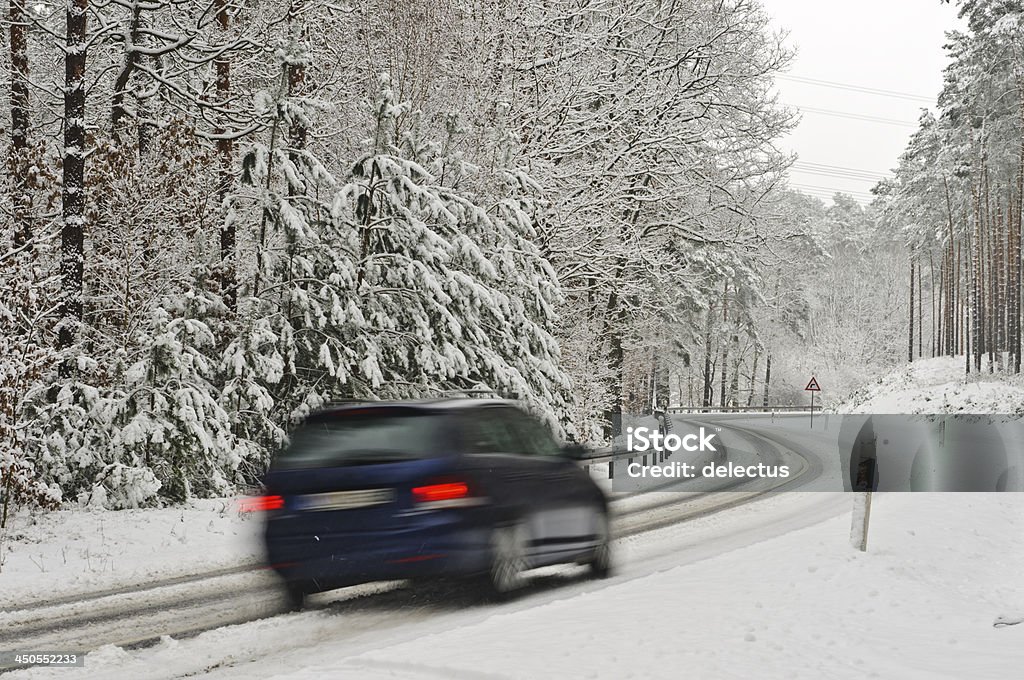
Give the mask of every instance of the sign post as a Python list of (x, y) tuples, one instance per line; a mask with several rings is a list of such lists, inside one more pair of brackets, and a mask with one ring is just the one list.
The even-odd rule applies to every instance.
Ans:
[(816, 379), (813, 375), (805, 388), (805, 391), (809, 391), (811, 395), (811, 403), (810, 426), (813, 430), (814, 401), (815, 393), (822, 391)]

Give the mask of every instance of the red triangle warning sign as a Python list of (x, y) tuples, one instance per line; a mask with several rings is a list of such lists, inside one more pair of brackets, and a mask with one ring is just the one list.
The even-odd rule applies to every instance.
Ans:
[(822, 391), (815, 377), (812, 376), (809, 382), (805, 388), (805, 391)]

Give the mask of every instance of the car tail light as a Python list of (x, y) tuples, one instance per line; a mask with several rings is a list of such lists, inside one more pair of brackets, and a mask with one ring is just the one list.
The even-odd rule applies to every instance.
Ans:
[(266, 496), (250, 497), (239, 501), (239, 510), (242, 512), (255, 512), (281, 509), (284, 505), (284, 498), (279, 495), (264, 495)]
[(457, 481), (451, 482), (444, 482), (415, 487), (412, 490), (414, 500), (418, 502), (428, 502), (447, 501), (469, 497), (469, 487), (465, 482)]
[(412, 498), (418, 510), (428, 510), (471, 506), (480, 505), (484, 500), (476, 495), (468, 482), (457, 479), (442, 478), (412, 488)]

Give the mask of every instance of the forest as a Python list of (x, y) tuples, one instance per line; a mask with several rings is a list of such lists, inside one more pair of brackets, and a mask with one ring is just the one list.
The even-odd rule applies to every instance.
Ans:
[(1003, 0), (966, 0), (958, 4), (967, 30), (947, 33), (949, 60), (936, 112), (923, 111), (918, 128), (900, 159), (894, 179), (876, 187), (878, 216), (892, 230), (905, 234), (909, 258), (906, 356), (908, 361), (933, 356), (964, 356), (964, 372), (1021, 373), (1021, 225), (1024, 178), (1024, 2)]
[[(925, 117), (896, 174), (870, 206), (838, 194), (831, 205), (787, 187), (786, 171), (795, 160), (778, 143), (800, 116), (780, 102), (773, 82), (793, 57), (784, 35), (755, 0), (637, 0), (373, 0), (333, 3), (275, 0), (8, 0), (3, 25), (4, 209), (0, 215), (0, 472), (4, 514), (12, 501), (52, 507), (69, 502), (108, 508), (140, 507), (228, 493), (255, 482), (294, 424), (325, 404), (348, 399), (425, 398), (475, 388), (515, 395), (563, 437), (599, 443), (615, 415), (672, 403), (713, 406), (791, 403), (813, 370), (835, 391), (910, 358), (970, 349), (974, 362), (1019, 345), (1022, 90), (1017, 23), (987, 22), (989, 3), (964, 3), (979, 18), (959, 41), (937, 119)], [(1019, 370), (1019, 351), (1006, 363), (999, 370)], [(922, 335), (925, 306), (935, 331)]]

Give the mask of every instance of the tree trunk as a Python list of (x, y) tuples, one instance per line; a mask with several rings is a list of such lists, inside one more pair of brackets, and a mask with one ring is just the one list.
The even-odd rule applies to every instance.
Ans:
[(950, 230), (947, 251), (947, 285), (946, 330), (946, 353), (951, 356), (955, 354), (956, 320), (955, 314), (957, 298), (956, 293), (957, 288), (956, 275), (957, 270), (956, 265), (952, 222), (950, 218)]
[(713, 302), (707, 312), (704, 338), (705, 342), (703, 386), (703, 397), (702, 404), (705, 408), (710, 407), (712, 398), (712, 386), (713, 380), (712, 363), (713, 337), (715, 307)]
[(1004, 233), (1005, 229), (1003, 208), (1000, 202), (996, 209), (996, 215), (993, 225), (993, 265), (992, 269), (994, 293), (994, 320), (995, 356), (996, 362), (1000, 370), (1003, 370), (1003, 352), (1006, 346), (1005, 337), (1005, 279), (1004, 248), (1005, 240)]
[(910, 264), (910, 302), (908, 348), (908, 362), (913, 362), (914, 358), (915, 314), (915, 263), (913, 255), (911, 255)]
[(974, 246), (970, 228), (969, 216), (965, 207), (964, 223), (965, 227), (965, 257), (966, 279), (965, 302), (964, 337), (965, 374), (970, 374), (972, 370), (974, 340), (973, 336), (974, 302), (974, 274), (972, 256)]
[(722, 369), (720, 377), (720, 387), (719, 404), (721, 408), (727, 407), (727, 378), (728, 370), (729, 342), (722, 342), (722, 354), (721, 363)]
[(749, 394), (747, 402), (748, 407), (753, 405), (755, 396), (756, 386), (756, 378), (758, 370), (760, 357), (760, 352), (755, 346), (750, 377), (749, 388)]
[[(306, 70), (304, 53), (298, 54), (298, 48), (305, 43), (306, 33), (306, 24), (300, 15), (304, 10), (305, 0), (292, 0), (289, 8), (288, 19), (290, 29), (296, 49), (293, 53), (288, 65), (288, 97), (296, 97), (301, 95), (304, 89)], [(292, 119), (289, 129), (289, 141), (291, 158), (294, 163), (298, 151), (305, 149), (307, 138), (307, 130), (301, 120)]]
[(996, 338), (995, 331), (996, 327), (995, 320), (997, 309), (995, 302), (995, 262), (993, 240), (995, 229), (990, 202), (990, 188), (987, 168), (985, 174), (985, 185), (984, 198), (985, 208), (986, 272), (987, 276), (986, 287), (986, 298), (987, 302), (986, 315), (987, 324), (986, 333), (986, 345), (989, 363), (989, 373), (995, 373), (995, 342)]
[[(609, 366), (612, 370), (609, 385), (612, 403), (606, 414), (606, 419), (610, 426), (612, 435), (620, 435), (623, 408), (624, 364), (623, 334), (628, 320), (628, 311), (618, 292), (617, 287), (613, 287), (609, 297), (605, 320), (605, 336), (609, 338)], [(363, 247), (364, 251), (361, 259), (365, 259), (368, 246), (369, 222), (372, 211), (372, 196), (368, 194), (364, 216)], [(614, 281), (621, 281), (627, 264), (626, 258), (620, 255), (616, 260)], [(640, 215), (640, 204), (639, 200), (636, 206), (628, 209), (623, 216), (635, 225)], [(620, 242), (625, 243), (627, 239), (625, 222), (620, 227)], [(290, 6), (289, 21), (292, 21), (292, 10), (297, 10), (301, 2)], [(361, 270), (356, 283), (361, 283), (362, 272)], [(649, 174), (644, 181), (645, 187), (650, 178)], [(368, 185), (372, 185), (373, 177), (372, 172)], [(292, 87), (289, 73), (289, 92)], [(299, 140), (304, 144), (306, 139)]]
[[(1021, 229), (1019, 207), (1011, 204), (1011, 221), (1008, 248), (1008, 347), (1012, 364), (1010, 368), (1014, 373), (1020, 373), (1020, 227)], [(1018, 204), (1020, 199), (1018, 194), (1014, 199)]]
[(738, 406), (740, 402), (739, 391), (739, 386), (740, 372), (742, 361), (742, 356), (739, 349), (739, 335), (732, 335), (732, 342), (733, 345), (732, 352), (734, 358), (733, 363), (732, 377), (730, 384), (729, 396), (727, 401), (727, 405), (732, 406)]
[(139, 54), (137, 47), (139, 40), (139, 31), (141, 23), (141, 7), (138, 0), (131, 6), (131, 17), (129, 21), (128, 38), (125, 48), (124, 62), (114, 82), (111, 104), (111, 133), (114, 140), (119, 140), (119, 133), (122, 120), (128, 115), (124, 102), (130, 80), (138, 62)]
[(976, 372), (981, 372), (981, 358), (983, 343), (983, 297), (981, 268), (982, 264), (981, 237), (981, 215), (979, 190), (974, 189), (974, 234), (972, 248), (972, 338), (974, 354), (974, 367)]
[(617, 294), (613, 291), (610, 296), (608, 308), (608, 322), (606, 322), (606, 331), (609, 343), (608, 364), (611, 371), (607, 388), (612, 400), (611, 404), (605, 414), (607, 425), (612, 436), (620, 434), (623, 408), (624, 360), (624, 352), (622, 344), (622, 328), (626, 321), (625, 317), (624, 308)]
[[(61, 295), (58, 349), (64, 350), (72, 346), (77, 336), (77, 327), (83, 314), (83, 291), (85, 196), (84, 174), (86, 151), (85, 110), (85, 78), (87, 38), (87, 18), (88, 0), (71, 0), (67, 6), (64, 103), (64, 134), (62, 226), (61, 235)], [(67, 378), (71, 373), (71, 362), (63, 361), (60, 374)]]
[(923, 268), (919, 262), (917, 268), (917, 283), (918, 311), (917, 315), (918, 337), (918, 349), (917, 354), (919, 358), (923, 358), (923, 301), (922, 270)]
[(929, 250), (930, 289), (931, 345), (931, 358), (937, 356), (937, 312), (935, 292), (936, 287), (934, 262), (931, 250)]
[(769, 405), (769, 393), (770, 385), (772, 356), (770, 350), (766, 356), (766, 365), (763, 395), (763, 407), (767, 408)]
[(28, 184), (28, 136), (30, 125), (29, 78), (29, 67), (27, 47), (27, 17), (23, 0), (10, 0), (8, 13), (11, 66), (10, 99), (11, 123), (11, 143), (8, 156), (8, 170), (11, 181), (11, 198), (14, 222), (14, 247), (18, 248), (30, 243), (34, 232), (31, 215), (31, 196)]
[[(1011, 256), (1011, 279), (1013, 306), (1012, 310), (1013, 328), (1012, 348), (1013, 354), (1013, 373), (1020, 373), (1022, 348), (1021, 337), (1021, 296), (1022, 272), (1021, 268), (1022, 244), (1022, 205), (1024, 205), (1024, 136), (1019, 143), (1017, 175), (1016, 180), (1016, 194), (1011, 206), (1011, 210), (1014, 216), (1013, 252)], [(1021, 83), (1018, 78), (1018, 100), (1023, 104)], [(1019, 113), (1022, 121), (1024, 121), (1024, 106), (1020, 107)]]
[[(720, 396), (720, 407), (723, 408), (727, 406), (727, 384), (728, 362), (730, 344), (728, 340), (723, 340), (722, 345), (722, 358), (721, 363), (722, 369), (721, 373)], [(727, 281), (724, 286), (723, 295), (723, 331), (728, 324), (728, 297), (729, 285)]]
[(944, 312), (945, 290), (945, 264), (946, 262), (944, 252), (939, 267), (938, 295), (936, 311), (937, 316), (936, 323), (935, 356), (942, 356), (944, 353), (944, 346), (943, 342), (944, 334), (944, 323), (945, 317)]
[[(215, 130), (218, 136), (216, 144), (219, 167), (216, 193), (222, 212), (222, 219), (220, 227), (220, 265), (218, 272), (220, 287), (225, 304), (232, 310), (237, 309), (237, 288), (235, 258), (236, 240), (236, 229), (231, 202), (231, 189), (233, 185), (233, 140), (229, 137), (227, 126), (220, 126)], [(226, 106), (230, 96), (230, 59), (224, 52), (215, 61), (217, 99), (221, 106)], [(228, 34), (230, 27), (229, 0), (215, 0), (216, 21), (225, 43), (229, 40)]]
[(953, 354), (958, 354), (962, 352), (964, 317), (963, 311), (964, 303), (964, 293), (961, 287), (961, 280), (963, 273), (961, 269), (961, 261), (962, 257), (961, 248), (961, 244), (958, 240), (956, 243), (956, 252), (953, 267)]

